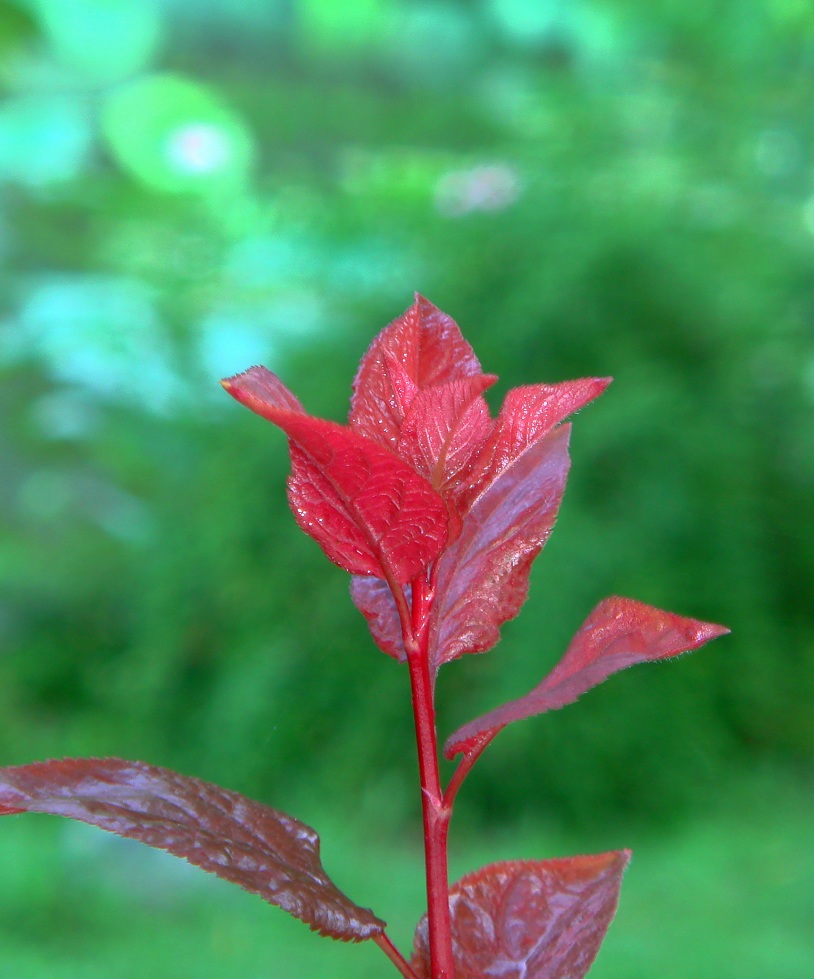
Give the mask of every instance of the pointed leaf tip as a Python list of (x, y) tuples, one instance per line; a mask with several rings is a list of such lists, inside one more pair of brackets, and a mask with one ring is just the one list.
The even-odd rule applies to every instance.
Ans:
[(0, 816), (31, 811), (65, 816), (166, 851), (235, 884), (294, 915), (320, 934), (339, 940), (356, 942), (380, 936), (385, 926), (372, 912), (353, 903), (328, 879), (320, 859), (318, 835), (312, 828), (288, 815), (216, 785), (155, 766), (114, 758), (71, 758), (0, 769)]
[(245, 371), (225, 379), (220, 382), (225, 391), (252, 411), (273, 422), (278, 424), (279, 412), (305, 413), (302, 404), (278, 376), (262, 366), (254, 366)]
[(489, 437), (474, 462), (467, 500), (472, 501), (524, 452), (537, 442), (549, 435), (555, 427), (603, 393), (612, 379), (608, 378), (585, 378), (553, 384), (540, 383), (513, 388), (507, 394)]
[(448, 758), (470, 750), (479, 738), (487, 732), (495, 733), (507, 724), (568, 705), (584, 693), (618, 671), (639, 663), (664, 659), (693, 650), (730, 631), (726, 627), (673, 614), (631, 599), (613, 596), (599, 603), (577, 632), (560, 662), (535, 688), (525, 695), (501, 706), (461, 727), (446, 742), (444, 752)]
[(289, 481), (289, 502), (300, 527), (318, 542), (330, 560), (351, 573), (390, 578), (402, 582), (414, 576), (438, 554), (447, 540), (447, 507), (426, 479), (388, 449), (342, 425), (306, 414), (300, 402), (275, 374), (262, 367), (254, 367), (222, 382), (229, 395), (282, 429), (289, 438), (292, 472)]
[(404, 416), (410, 405), (410, 398), (423, 388), (481, 374), (479, 361), (454, 320), (423, 297), (417, 295), (413, 304), (375, 337), (362, 359), (354, 381), (349, 422), (354, 430), (392, 449), (396, 448)]

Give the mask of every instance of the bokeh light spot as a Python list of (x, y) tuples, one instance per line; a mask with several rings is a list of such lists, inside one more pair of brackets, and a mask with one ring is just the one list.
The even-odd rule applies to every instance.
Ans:
[(334, 54), (341, 55), (375, 45), (381, 41), (392, 21), (394, 3), (390, 0), (345, 0), (341, 3), (331, 0), (300, 0), (298, 7), (298, 16), (306, 47), (322, 52), (329, 50)]
[(0, 106), (0, 180), (5, 178), (34, 188), (72, 179), (80, 173), (87, 162), (92, 138), (92, 130), (88, 111), (79, 98), (67, 95), (28, 95), (10, 99)]
[(161, 40), (161, 17), (155, 0), (36, 0), (35, 8), (43, 28), (59, 61), (94, 81), (108, 82), (126, 78), (150, 64)]
[(458, 217), (473, 212), (494, 212), (504, 210), (516, 201), (521, 191), (521, 181), (516, 169), (505, 163), (478, 166), (465, 170), (454, 170), (442, 175), (436, 186), (435, 195), (436, 208), (447, 217)]
[(54, 379), (80, 387), (89, 395), (116, 402), (134, 402), (151, 410), (163, 412), (180, 392), (180, 379), (173, 370), (163, 331), (149, 289), (136, 279), (87, 275), (83, 276), (55, 276), (45, 280), (31, 292), (18, 320), (17, 338), (28, 354), (41, 359)]
[(120, 88), (110, 96), (103, 109), (103, 129), (112, 152), (122, 166), (147, 185), (157, 189), (174, 192), (193, 191), (206, 192), (227, 186), (238, 187), (245, 182), (253, 153), (251, 134), (240, 116), (221, 101), (217, 93), (194, 81), (175, 75), (156, 75), (133, 82)]
[(560, 24), (564, 5), (556, 0), (487, 0), (490, 12), (502, 31), (511, 39), (519, 43), (535, 43), (545, 40)]
[(175, 163), (179, 170), (184, 170), (190, 173), (209, 173), (221, 170), (228, 165), (231, 149), (230, 143), (225, 133), (220, 129), (211, 125), (194, 123), (180, 128), (169, 136), (167, 151), (169, 159)]

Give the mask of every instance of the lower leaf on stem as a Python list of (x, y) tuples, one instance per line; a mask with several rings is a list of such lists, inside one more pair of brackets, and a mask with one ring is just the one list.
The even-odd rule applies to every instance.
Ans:
[[(616, 911), (622, 876), (631, 854), (624, 849), (595, 855), (537, 861), (496, 862), (461, 879), (449, 890), (455, 979), (482, 979), (491, 975), (514, 979), (582, 979), (594, 961)], [(428, 920), (426, 915), (417, 926), (412, 966), (420, 979), (431, 979)]]

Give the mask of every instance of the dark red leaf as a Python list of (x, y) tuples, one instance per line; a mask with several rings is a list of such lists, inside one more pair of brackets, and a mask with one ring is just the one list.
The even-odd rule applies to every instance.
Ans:
[(551, 385), (539, 384), (519, 387), (508, 391), (490, 437), (474, 462), (467, 499), (471, 501), (508, 465), (532, 444), (545, 436), (558, 424), (601, 394), (611, 382), (612, 378), (586, 378)]
[[(582, 979), (594, 961), (617, 908), (622, 876), (630, 858), (630, 851), (613, 851), (597, 855), (548, 860), (498, 863), (466, 876), (450, 889), (455, 979), (485, 979), (498, 976), (502, 979)], [(428, 928), (426, 915), (416, 930), (414, 955), (411, 964), (421, 979), (430, 978)]]
[(564, 490), (569, 466), (568, 445), (570, 426), (565, 425), (533, 444), (508, 464), (475, 502), (465, 517), (459, 537), (438, 560), (436, 592), (431, 621), (430, 645), (433, 669), (463, 654), (486, 651), (499, 640), (499, 626), (516, 615), (526, 598), (530, 566), (551, 533)]
[[(279, 426), (289, 437), (293, 471), (289, 480), (289, 501), (299, 526), (317, 541), (332, 561), (354, 574), (367, 574), (403, 582), (410, 580), (438, 555), (446, 542), (448, 518), (446, 505), (429, 483), (393, 453), (341, 425), (280, 406), (282, 383), (263, 368), (253, 368), (248, 378), (243, 374), (223, 382), (227, 391), (256, 412)], [(263, 397), (269, 390), (272, 396), (267, 400)]]
[(299, 918), (320, 934), (343, 941), (363, 941), (383, 933), (385, 925), (372, 912), (353, 903), (329, 881), (320, 860), (317, 832), (292, 817), (216, 785), (143, 763), (108, 757), (104, 759), (66, 759), (0, 769), (0, 815), (23, 812), (49, 813), (75, 819), (169, 852), (238, 885)]
[(516, 721), (567, 705), (617, 671), (641, 662), (658, 660), (696, 649), (709, 641), (730, 631), (724, 627), (676, 615), (630, 599), (611, 597), (601, 601), (578, 631), (558, 665), (531, 691), (523, 697), (505, 704), (465, 725), (453, 734), (446, 743), (445, 754), (449, 758), (465, 750), (483, 734)]
[(362, 360), (354, 382), (349, 423), (354, 430), (394, 450), (398, 443), (400, 429), (412, 397), (419, 389), (481, 374), (480, 365), (470, 345), (466, 342), (454, 321), (423, 297), (417, 295), (413, 305), (400, 317), (384, 328), (374, 340)]
[(421, 389), (416, 394), (404, 418), (397, 447), (398, 455), (409, 463), (445, 497), (459, 480), (465, 479), (474, 457), (480, 452), (490, 433), (493, 424), (482, 392), (497, 380), (495, 375), (479, 375)]
[[(393, 594), (385, 581), (367, 576), (352, 576), (350, 590), (353, 602), (365, 618), (373, 638), (381, 650), (399, 661), (406, 660), (400, 620)], [(409, 603), (411, 590), (409, 584), (405, 589), (406, 598)]]

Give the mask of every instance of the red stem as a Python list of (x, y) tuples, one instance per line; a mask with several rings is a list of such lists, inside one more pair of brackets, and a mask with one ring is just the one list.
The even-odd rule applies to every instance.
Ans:
[(395, 965), (405, 979), (419, 979), (411, 967), (385, 934), (383, 932), (373, 937), (375, 942)]
[(405, 645), (408, 655), (416, 733), (421, 787), (427, 889), (431, 979), (454, 979), (454, 965), (452, 952), (447, 861), (447, 843), (451, 809), (445, 805), (440, 782), (433, 685), (429, 661), (429, 614), (432, 602), (432, 592), (424, 579), (417, 579), (413, 582), (412, 635), (413, 642)]

